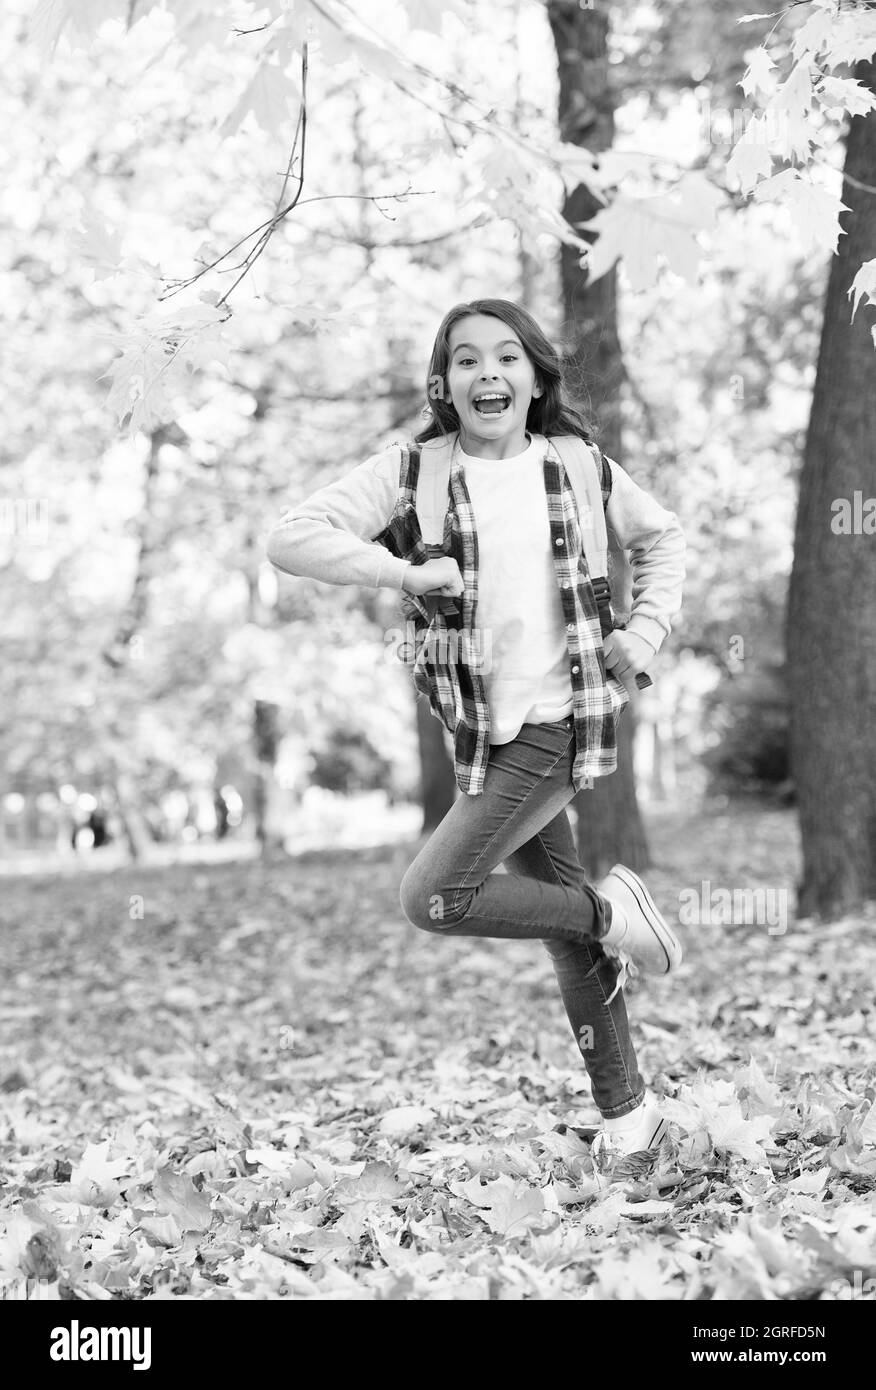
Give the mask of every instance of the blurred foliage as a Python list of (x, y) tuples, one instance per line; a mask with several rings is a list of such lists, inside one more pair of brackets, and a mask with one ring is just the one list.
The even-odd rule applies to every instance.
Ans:
[(728, 677), (705, 702), (704, 716), (706, 720), (713, 718), (723, 726), (719, 744), (705, 753), (704, 760), (712, 775), (712, 790), (735, 793), (744, 791), (777, 794), (786, 801), (792, 798), (789, 763), (789, 704), (784, 667), (776, 666)]
[[(126, 332), (155, 305), (157, 277), (188, 273), (207, 242), (215, 252), (235, 243), (275, 188), (283, 154), (276, 138), (249, 118), (222, 140), (215, 128), (251, 75), (242, 46), (224, 48), (222, 90), (209, 51), (192, 48), (180, 86), (162, 27), (139, 26), (137, 43), (106, 27), (90, 53), (60, 48), (46, 65), (23, 39), (24, 0), (15, 0), (0, 19), (0, 45), (7, 57), (0, 109), (15, 138), (5, 151), (6, 236), (0, 266), (5, 314), (17, 327), (0, 339), (4, 399), (0, 451), (4, 497), (47, 499), (46, 534), (0, 535), (0, 605), (5, 659), (0, 671), (0, 749), (10, 785), (112, 782), (121, 770), (154, 786), (157, 766), (187, 784), (244, 779), (252, 769), (253, 702), (277, 701), (290, 783), (298, 783), (338, 726), (349, 730), (351, 766), (320, 775), (352, 779), (390, 763), (393, 783), (417, 795), (418, 749), (409, 672), (382, 659), (386, 631), (401, 620), (397, 594), (338, 588), (276, 575), (263, 556), (266, 533), (285, 507), (418, 425), (428, 351), (439, 319), (452, 302), (484, 293), (520, 297), (560, 342), (556, 241), (525, 261), (513, 221), (482, 215), (476, 170), (459, 157), (445, 123), (416, 97), (376, 79), (352, 82), (314, 55), (309, 153), (315, 186), (297, 221), (285, 220), (236, 297), (231, 366), (208, 365), (188, 379), (172, 432), (120, 439), (102, 377)], [(826, 258), (806, 253), (769, 206), (748, 204), (721, 215), (695, 285), (666, 272), (650, 290), (632, 294), (621, 278), (620, 329), (628, 377), (624, 395), (624, 467), (680, 518), (690, 547), (684, 609), (662, 662), (684, 647), (723, 671), (734, 634), (746, 641), (746, 669), (769, 671), (781, 655), (784, 588), (790, 566), (796, 465), (808, 413)], [(630, 4), (614, 12), (610, 55), (618, 102), (616, 149), (672, 149), (678, 160), (717, 175), (728, 153), (704, 118), (705, 104), (744, 103), (736, 85), (763, 27), (734, 24), (744, 5)], [(535, 143), (555, 139), (556, 63), (543, 6), (509, 1), (470, 18), (510, 36), (505, 62), (484, 66), (481, 46), (450, 26), (442, 42), (462, 86), (477, 91), (483, 107), (510, 113)], [(405, 190), (409, 166), (422, 197), (373, 200)], [(122, 233), (126, 271), (114, 274)]]
[(336, 792), (345, 793), (367, 790), (378, 785), (391, 789), (392, 766), (361, 732), (344, 727), (330, 730), (327, 740), (313, 751), (313, 768), (310, 779), (313, 784)]

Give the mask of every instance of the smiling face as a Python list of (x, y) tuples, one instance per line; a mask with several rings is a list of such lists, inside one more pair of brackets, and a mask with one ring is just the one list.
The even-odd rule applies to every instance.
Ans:
[(543, 394), (532, 363), (515, 331), (503, 321), (490, 315), (472, 314), (458, 320), (449, 333), (448, 394), (459, 418), (460, 445), (468, 453), (489, 458), (513, 457), (527, 448), (526, 421), (531, 399)]

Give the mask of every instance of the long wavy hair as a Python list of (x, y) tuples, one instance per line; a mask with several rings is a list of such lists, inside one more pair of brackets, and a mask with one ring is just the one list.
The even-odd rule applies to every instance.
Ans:
[(451, 329), (460, 319), (473, 314), (489, 315), (504, 322), (517, 334), (543, 388), (543, 395), (530, 401), (525, 427), (531, 432), (546, 436), (570, 434), (579, 436), (588, 443), (595, 442), (593, 424), (580, 409), (568, 400), (560, 356), (529, 312), (514, 302), (496, 298), (484, 298), (454, 305), (445, 316), (438, 330), (431, 353), (426, 384), (427, 405), (425, 411), (431, 415), (430, 422), (413, 437), (418, 444), (459, 430), (459, 417), (445, 390), (450, 360), (449, 340)]

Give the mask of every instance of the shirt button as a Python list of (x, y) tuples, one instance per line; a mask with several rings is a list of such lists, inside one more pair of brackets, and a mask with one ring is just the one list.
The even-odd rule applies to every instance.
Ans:
[(563, 589), (567, 589), (571, 588), (571, 581), (565, 580), (562, 585)]
[(562, 537), (558, 537), (555, 542), (556, 546), (564, 546), (564, 540)]
[(566, 628), (567, 634), (574, 635), (576, 628), (574, 623), (568, 623)]
[(571, 669), (573, 675), (578, 674), (581, 668), (577, 665), (574, 665)]

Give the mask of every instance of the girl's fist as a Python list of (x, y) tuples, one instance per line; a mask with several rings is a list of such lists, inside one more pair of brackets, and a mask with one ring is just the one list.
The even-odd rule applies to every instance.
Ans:
[(646, 640), (633, 633), (623, 630), (615, 629), (604, 638), (603, 646), (606, 669), (617, 678), (630, 690), (635, 689), (635, 675), (645, 671), (648, 664), (655, 656), (655, 650)]
[(456, 560), (451, 557), (442, 557), (427, 561), (421, 565), (410, 565), (403, 577), (403, 587), (406, 592), (417, 595), (434, 594), (457, 597), (464, 593), (464, 584)]

